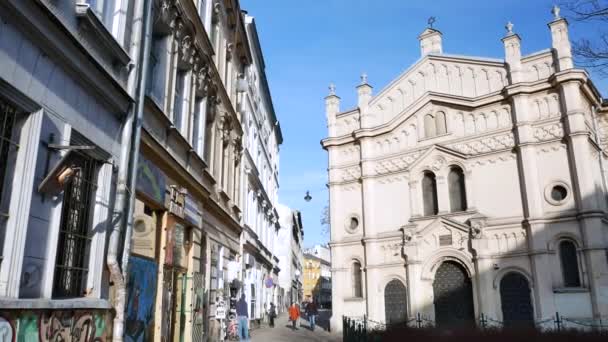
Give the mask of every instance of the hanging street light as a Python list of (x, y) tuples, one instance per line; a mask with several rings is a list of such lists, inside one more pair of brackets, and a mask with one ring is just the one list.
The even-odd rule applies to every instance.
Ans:
[(306, 202), (310, 202), (312, 198), (309, 192), (310, 191), (306, 191), (306, 195), (305, 195), (304, 199)]

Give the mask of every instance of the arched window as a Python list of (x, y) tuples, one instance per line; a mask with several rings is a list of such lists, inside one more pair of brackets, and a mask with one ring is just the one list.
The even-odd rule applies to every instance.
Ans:
[(362, 273), (361, 266), (360, 262), (356, 261), (353, 264), (352, 273), (353, 295), (353, 297), (361, 297), (363, 296), (362, 285)]
[(559, 252), (562, 270), (564, 285), (566, 287), (579, 287), (581, 286), (579, 274), (577, 255), (576, 246), (572, 241), (568, 240), (562, 240), (559, 245)]
[(439, 112), (437, 113), (436, 114), (435, 120), (436, 126), (436, 135), (440, 135), (448, 133), (447, 132), (446, 121), (446, 117), (444, 112)]
[(435, 118), (432, 114), (428, 114), (424, 117), (424, 123), (425, 137), (427, 138), (432, 137), (437, 135), (437, 132)]
[(456, 166), (452, 166), (448, 175), (448, 184), (450, 204), (450, 211), (452, 212), (465, 211), (467, 207), (466, 201), (465, 180), (464, 174), (461, 168)]
[(424, 175), (422, 182), (423, 202), (423, 210), (425, 216), (436, 215), (438, 211), (437, 188), (435, 175), (431, 172), (426, 171)]

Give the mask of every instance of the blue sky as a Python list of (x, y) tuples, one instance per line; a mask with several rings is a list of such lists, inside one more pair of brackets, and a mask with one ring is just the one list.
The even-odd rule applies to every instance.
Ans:
[[(423, 31), (430, 16), (437, 17), (434, 27), (443, 32), (443, 48), (445, 53), (499, 58), (505, 57), (501, 39), (504, 35), (506, 21), (514, 22), (514, 31), (522, 37), (522, 53), (526, 54), (551, 47), (551, 37), (547, 24), (552, 18), (550, 10), (554, 2), (543, 0), (488, 0), (484, 1), (412, 0), (241, 0), (241, 7), (255, 17), (266, 64), (266, 70), (277, 115), (281, 123), (284, 139), (280, 154), (280, 182), (279, 201), (302, 212), (306, 246), (328, 242), (330, 235), (323, 235), (320, 220), (321, 213), (328, 200), (327, 183), (327, 155), (318, 142), (327, 135), (323, 99), (328, 93), (327, 87), (330, 82), (336, 83), (337, 94), (342, 98), (341, 110), (356, 106), (356, 87), (362, 72), (366, 73), (376, 93), (415, 62), (420, 56), (417, 35)], [(592, 38), (598, 26), (571, 23), (571, 39), (584, 35)], [(594, 81), (603, 96), (608, 96), (608, 81), (595, 76)], [(311, 191), (312, 201), (306, 203), (303, 198), (307, 189)]]

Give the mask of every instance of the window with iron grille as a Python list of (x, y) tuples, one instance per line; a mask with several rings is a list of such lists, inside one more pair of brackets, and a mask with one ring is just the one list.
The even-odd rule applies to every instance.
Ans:
[(18, 137), (14, 132), (16, 127), (17, 111), (14, 107), (0, 98), (0, 262), (2, 262), (4, 241), (6, 233), (6, 224), (9, 214), (9, 206), (11, 191), (10, 186), (12, 179), (12, 174), (15, 163), (15, 153), (19, 146), (17, 141)]
[(90, 234), (90, 228), (94, 202), (96, 187), (97, 162), (89, 156), (80, 152), (74, 152), (78, 156), (73, 177), (66, 186), (64, 193), (54, 279), (53, 297), (60, 298), (78, 297), (84, 295), (88, 268), (88, 258), (91, 239)]

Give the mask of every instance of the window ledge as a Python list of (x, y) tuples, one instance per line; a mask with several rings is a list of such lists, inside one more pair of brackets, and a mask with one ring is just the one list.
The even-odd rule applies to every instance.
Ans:
[(129, 55), (115, 39), (114, 37), (107, 29), (97, 16), (91, 9), (89, 3), (77, 2), (76, 5), (76, 16), (80, 19), (86, 21), (92, 29), (94, 34), (96, 34), (100, 42), (109, 52), (113, 56), (114, 60), (119, 62), (123, 66), (128, 66), (132, 60)]
[(0, 306), (4, 309), (103, 309), (105, 310), (113, 308), (108, 300), (95, 298), (84, 298), (62, 299), (44, 299), (0, 298)]
[(363, 297), (351, 297), (347, 298), (344, 298), (344, 301), (347, 302), (361, 302), (365, 301), (365, 298)]
[(460, 216), (464, 216), (474, 214), (478, 211), (474, 210), (465, 210), (467, 211), (446, 212), (441, 212), (435, 215), (418, 216), (414, 216), (409, 220), (412, 221), (420, 221), (432, 219), (439, 217), (447, 217)]
[(584, 287), (557, 287), (553, 288), (553, 290), (554, 293), (585, 293), (589, 292), (589, 289)]

